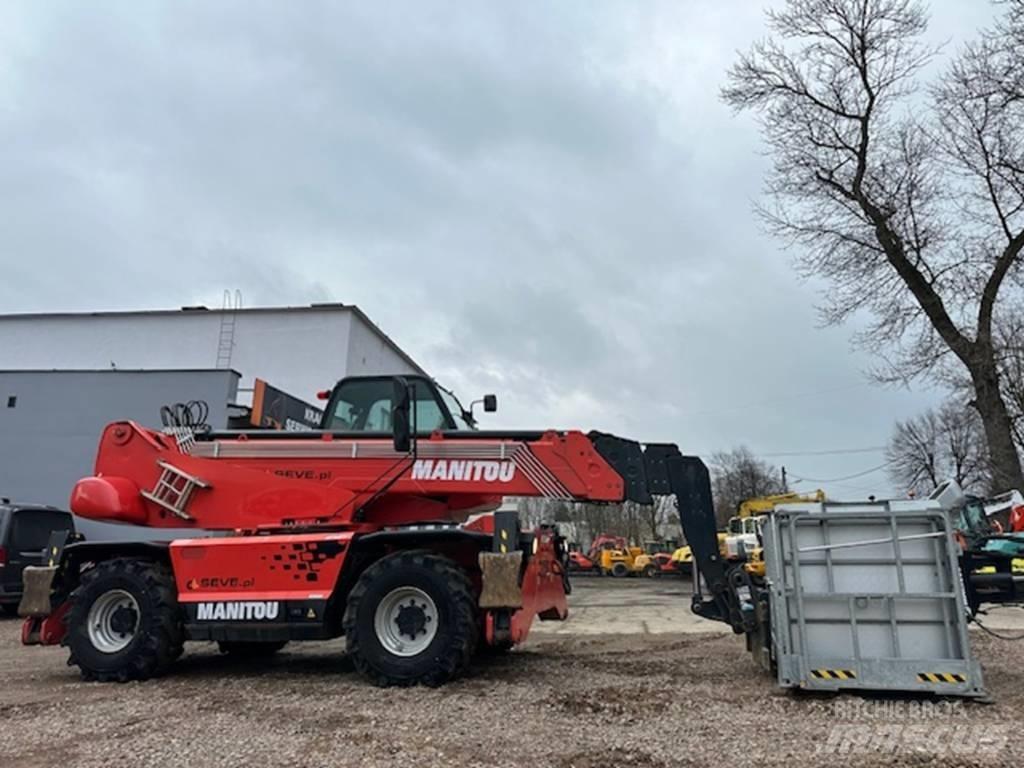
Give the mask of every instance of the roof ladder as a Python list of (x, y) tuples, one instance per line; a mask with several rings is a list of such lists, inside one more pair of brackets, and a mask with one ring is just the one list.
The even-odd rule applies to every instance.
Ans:
[(240, 289), (233, 292), (225, 289), (218, 341), (216, 364), (216, 369), (227, 369), (231, 367), (237, 316), (237, 311), (242, 307), (242, 298)]

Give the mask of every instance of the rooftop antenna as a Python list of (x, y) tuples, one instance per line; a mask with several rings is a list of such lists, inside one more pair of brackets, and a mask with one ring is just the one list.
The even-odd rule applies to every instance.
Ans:
[(230, 369), (232, 359), (237, 316), (237, 311), (242, 308), (242, 294), (238, 288), (232, 293), (228, 288), (224, 291), (217, 350), (216, 369)]

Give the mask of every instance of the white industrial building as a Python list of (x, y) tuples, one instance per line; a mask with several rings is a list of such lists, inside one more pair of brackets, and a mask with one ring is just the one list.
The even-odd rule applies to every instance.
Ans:
[(419, 365), (354, 305), (318, 304), (302, 307), (219, 309), (192, 307), (174, 310), (74, 313), (0, 314), (0, 370), (114, 370), (235, 369), (241, 374), (239, 400), (244, 402), (256, 376), (299, 398), (312, 401), (317, 391), (328, 388), (344, 375), (423, 373)]

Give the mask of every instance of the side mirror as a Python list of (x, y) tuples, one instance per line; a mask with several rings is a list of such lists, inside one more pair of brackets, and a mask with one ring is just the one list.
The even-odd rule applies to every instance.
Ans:
[(497, 412), (497, 397), (493, 394), (488, 394), (483, 396), (484, 411), (490, 413)]
[(392, 408), (391, 413), (393, 445), (396, 452), (405, 454), (410, 452), (411, 446), (410, 395), (408, 381), (403, 377), (394, 377), (393, 382)]

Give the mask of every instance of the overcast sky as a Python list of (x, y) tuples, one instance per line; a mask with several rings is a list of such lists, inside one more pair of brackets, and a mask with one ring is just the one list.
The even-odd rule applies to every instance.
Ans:
[[(760, 230), (750, 211), (766, 169), (753, 120), (732, 115), (716, 96), (736, 51), (764, 33), (761, 1), (737, 0), (498, 2), (4, 2), (0, 16), (0, 312), (220, 306), (223, 288), (241, 289), (246, 306), (338, 301), (357, 304), (430, 372), (465, 396), (497, 391), (501, 408), (487, 426), (602, 428), (646, 440), (671, 440), (702, 454), (743, 444), (787, 467), (791, 478), (841, 478), (878, 466), (893, 422), (935, 402), (936, 392), (880, 389), (865, 379), (872, 360), (850, 348), (850, 328), (820, 329), (813, 309), (825, 287), (796, 279), (789, 254)], [(958, 43), (993, 16), (983, 0), (934, 0), (932, 38)], [(824, 486), (847, 498), (892, 490), (881, 471)], [(294, 360), (295, 365), (322, 366), (331, 380), (330, 360)], [(873, 449), (835, 457), (808, 454), (838, 449)]]

